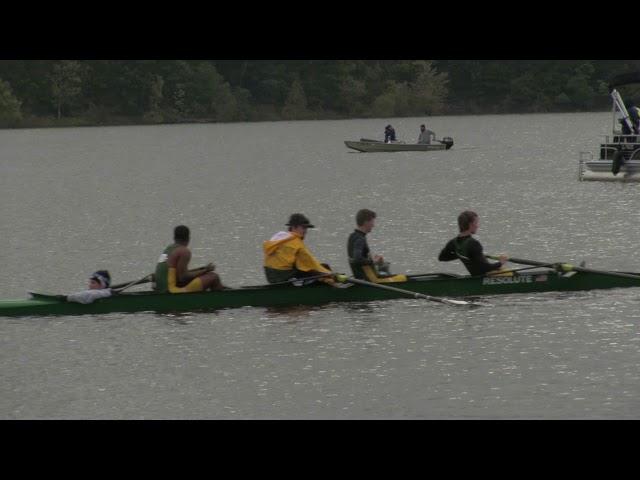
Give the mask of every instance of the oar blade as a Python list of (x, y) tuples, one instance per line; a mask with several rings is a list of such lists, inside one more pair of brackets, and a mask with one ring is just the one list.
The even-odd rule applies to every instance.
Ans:
[(440, 297), (432, 297), (430, 298), (442, 303), (450, 305), (461, 306), (487, 306), (483, 303), (479, 303), (471, 301), (460, 300), (448, 298)]
[(450, 299), (446, 298), (442, 298), (443, 303), (445, 303), (453, 305), (473, 305), (473, 302), (469, 302), (467, 301)]

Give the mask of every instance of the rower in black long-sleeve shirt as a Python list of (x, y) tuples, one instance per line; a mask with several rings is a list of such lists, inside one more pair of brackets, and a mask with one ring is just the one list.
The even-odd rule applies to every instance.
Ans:
[(479, 217), (474, 211), (463, 211), (458, 218), (458, 223), (460, 231), (459, 235), (448, 242), (440, 253), (438, 259), (441, 261), (461, 260), (471, 275), (482, 275), (492, 272), (497, 273), (507, 260), (507, 255), (500, 255), (498, 262), (490, 263), (485, 256), (483, 252), (483, 248), (479, 241), (471, 236), (477, 232), (479, 225)]
[(367, 209), (363, 209), (357, 212), (356, 217), (357, 228), (351, 234), (348, 239), (347, 246), (347, 252), (351, 269), (355, 278), (369, 281), (377, 283), (402, 282), (407, 280), (406, 275), (391, 275), (379, 276), (376, 270), (382, 270), (385, 266), (388, 270), (388, 266), (381, 255), (372, 256), (366, 238), (366, 234), (372, 230), (375, 224), (376, 213)]
[(366, 278), (361, 267), (365, 265), (370, 266), (374, 266), (374, 261), (371, 256), (369, 247), (366, 238), (366, 233), (356, 228), (349, 237), (347, 246), (349, 262), (355, 277), (364, 279)]

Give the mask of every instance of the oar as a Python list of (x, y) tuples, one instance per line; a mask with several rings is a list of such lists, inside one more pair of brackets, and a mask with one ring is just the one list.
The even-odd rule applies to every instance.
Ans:
[[(149, 274), (144, 277), (138, 280), (132, 282), (128, 282), (114, 285), (110, 287), (112, 291), (113, 290), (120, 292), (133, 286), (141, 284), (153, 282), (154, 280), (154, 274)], [(195, 272), (200, 270), (204, 270), (208, 267), (206, 266), (201, 267), (194, 269), (190, 269), (189, 272)]]
[(152, 282), (154, 278), (154, 274), (149, 274), (144, 277), (138, 280), (128, 283), (124, 284), (120, 284), (110, 287), (112, 291), (116, 293), (120, 293), (125, 290), (133, 286), (141, 284), (146, 283)]
[[(590, 269), (582, 267), (578, 267), (567, 263), (556, 263), (563, 271), (568, 272), (572, 271), (588, 273), (601, 274), (625, 278), (640, 279), (640, 275), (626, 273), (602, 270)], [(541, 262), (523, 259), (513, 258), (508, 258), (507, 260), (513, 263), (517, 263), (525, 265), (540, 266), (549, 266), (549, 262)], [(495, 259), (499, 257), (487, 255), (488, 258)]]
[(150, 274), (138, 280), (131, 282), (122, 283), (113, 285), (110, 288), (113, 290), (118, 290), (122, 288), (135, 285), (140, 284), (148, 283), (153, 281), (153, 274)]
[(343, 280), (344, 281), (350, 283), (358, 284), (371, 287), (383, 289), (407, 295), (413, 297), (433, 301), (450, 305), (473, 305), (473, 303), (460, 300), (455, 300), (431, 296), (394, 287), (382, 284), (375, 283), (350, 277)]

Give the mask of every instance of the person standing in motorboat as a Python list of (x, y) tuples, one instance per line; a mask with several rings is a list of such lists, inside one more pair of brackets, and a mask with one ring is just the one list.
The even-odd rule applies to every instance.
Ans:
[(431, 144), (431, 139), (435, 140), (436, 136), (434, 132), (426, 128), (424, 124), (423, 123), (420, 127), (420, 132), (417, 143), (420, 144)]

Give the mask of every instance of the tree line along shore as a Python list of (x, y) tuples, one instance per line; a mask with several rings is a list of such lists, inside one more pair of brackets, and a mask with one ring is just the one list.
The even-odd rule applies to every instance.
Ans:
[(437, 115), (601, 111), (609, 108), (608, 81), (614, 75), (640, 69), (640, 61), (598, 60), (237, 60), (0, 60), (0, 127), (8, 128), (172, 123), (380, 118)]

